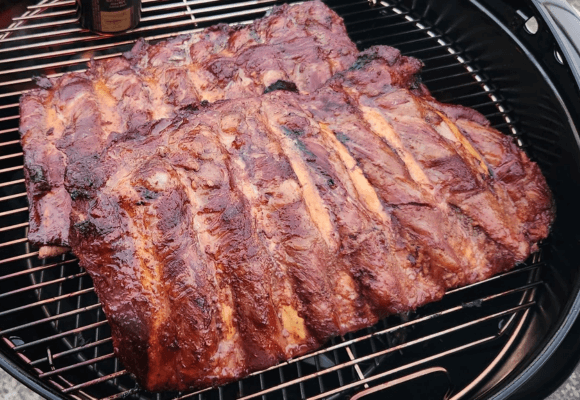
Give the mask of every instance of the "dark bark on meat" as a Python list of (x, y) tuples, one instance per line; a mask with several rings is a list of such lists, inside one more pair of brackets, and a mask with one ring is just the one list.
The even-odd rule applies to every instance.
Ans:
[[(86, 73), (70, 73), (53, 80), (42, 78), (36, 79), (41, 88), (21, 96), (21, 132), (31, 217), (29, 239), (34, 245), (69, 246), (70, 225), (67, 216), (70, 212), (70, 200), (66, 187), (70, 182), (64, 180), (65, 172), (74, 169), (93, 168), (87, 161), (101, 152), (109, 137), (159, 119), (172, 117), (182, 110), (197, 109), (215, 101), (260, 95), (286, 81), (284, 89), (310, 93), (317, 89), (335, 73), (348, 68), (356, 59), (357, 49), (347, 36), (342, 20), (321, 2), (315, 1), (293, 6), (285, 5), (275, 8), (270, 15), (249, 25), (232, 27), (224, 24), (211, 27), (193, 35), (183, 35), (149, 47), (142, 39), (124, 56), (92, 63)], [(76, 195), (82, 195), (87, 188), (80, 188)], [(67, 151), (73, 141), (75, 145), (73, 152)], [(54, 254), (43, 250), (41, 254)]]
[(221, 102), (110, 136), (96, 163), (75, 161), (88, 145), (81, 136), (59, 139), (70, 166), (60, 177), (28, 168), (29, 181), (50, 182), (60, 179), (71, 201), (71, 247), (91, 276), (111, 325), (116, 353), (144, 387), (150, 390), (181, 389), (222, 384), (321, 346), (328, 338), (371, 325), (388, 314), (405, 312), (442, 297), (447, 289), (476, 282), (508, 269), (527, 258), (547, 234), (554, 217), (550, 192), (539, 170), (511, 140), (494, 129), (475, 111), (438, 103), (415, 83), (421, 64), (390, 48), (378, 47), (362, 53), (355, 67), (336, 75), (312, 95), (278, 90), (261, 96)]
[(489, 127), (488, 121), (474, 110), (436, 102), (418, 77), (422, 63), (383, 45), (358, 54), (339, 17), (319, 2), (277, 8), (269, 16), (243, 27), (214, 26), (192, 36), (181, 36), (151, 47), (141, 40), (123, 57), (94, 63), (85, 74), (67, 74), (55, 80), (38, 79), (41, 88), (21, 98), (21, 128), (30, 211), (30, 242), (42, 246), (41, 255), (50, 256), (70, 246), (92, 278), (111, 327), (115, 353), (147, 390), (184, 390), (219, 385), (320, 347), (331, 337), (373, 325), (384, 316), (408, 311), (441, 298), (447, 289), (486, 279), (525, 260), (548, 233), (554, 217), (551, 194), (539, 169), (509, 138)]

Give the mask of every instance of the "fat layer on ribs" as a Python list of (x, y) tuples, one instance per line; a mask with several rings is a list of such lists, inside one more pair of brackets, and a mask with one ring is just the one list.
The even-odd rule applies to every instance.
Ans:
[(71, 245), (82, 266), (89, 272), (112, 328), (115, 352), (143, 386), (150, 390), (199, 388), (222, 384), (320, 347), (330, 337), (369, 326), (388, 314), (404, 312), (442, 297), (446, 289), (482, 280), (525, 260), (547, 234), (554, 216), (549, 189), (539, 169), (508, 137), (491, 128), (483, 116), (470, 109), (437, 103), (415, 79), (421, 63), (385, 46), (366, 50), (352, 69), (337, 75), (312, 95), (277, 91), (259, 97), (227, 101), (109, 137), (107, 147), (97, 161), (83, 169), (68, 169), (65, 178), (72, 201)]
[(66, 168), (83, 168), (84, 159), (97, 157), (111, 133), (122, 132), (152, 121), (173, 116), (182, 108), (193, 108), (219, 100), (256, 96), (281, 85), (305, 94), (313, 92), (335, 73), (349, 67), (356, 60), (357, 48), (348, 38), (342, 19), (319, 0), (291, 6), (285, 5), (274, 8), (270, 15), (245, 26), (217, 25), (187, 36), (182, 36), (151, 46), (142, 41), (122, 57), (93, 62), (85, 73), (70, 73), (54, 80), (40, 79), (41, 88), (22, 96), (20, 107), (20, 129), (24, 154), (24, 167), (30, 210), (29, 241), (41, 247), (41, 257), (61, 252), (68, 246), (70, 225), (68, 219), (71, 203), (64, 179)]

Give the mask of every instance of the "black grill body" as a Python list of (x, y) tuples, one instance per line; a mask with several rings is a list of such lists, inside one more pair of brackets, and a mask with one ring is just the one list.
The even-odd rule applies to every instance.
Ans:
[(32, 6), (6, 30), (0, 31), (0, 366), (46, 397), (53, 399), (281, 399), (344, 399), (415, 398), (426, 399), (543, 399), (568, 375), (580, 357), (577, 340), (580, 324), (573, 324), (580, 309), (580, 231), (580, 210), (576, 204), (580, 186), (580, 91), (578, 53), (574, 32), (580, 31), (580, 21), (550, 9), (554, 4), (565, 12), (571, 8), (562, 2), (478, 0), (420, 1), (328, 0), (327, 4), (344, 18), (349, 34), (360, 50), (380, 44), (393, 46), (425, 63), (422, 79), (438, 100), (473, 107), (485, 115), (498, 130), (513, 137), (541, 168), (555, 197), (557, 217), (550, 236), (529, 260), (512, 271), (471, 286), (450, 291), (443, 300), (404, 315), (391, 316), (371, 328), (332, 340), (325, 348), (224, 387), (189, 393), (149, 393), (142, 391), (113, 354), (109, 328), (89, 278), (71, 254), (39, 262), (36, 250), (25, 241), (28, 216), (18, 132), (18, 95), (34, 87), (33, 77), (83, 70), (89, 58), (113, 57), (128, 49), (139, 36), (155, 41), (222, 22), (242, 23), (262, 16), (276, 1), (189, 0), (143, 1), (142, 23), (136, 31), (112, 37), (95, 36), (78, 28), (74, 0), (44, 0)]

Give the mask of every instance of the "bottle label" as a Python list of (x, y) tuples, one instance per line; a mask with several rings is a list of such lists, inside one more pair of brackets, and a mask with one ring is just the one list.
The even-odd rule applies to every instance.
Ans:
[(80, 9), (79, 21), (82, 27), (96, 32), (111, 33), (125, 31), (134, 27), (139, 23), (141, 0), (75, 0)]
[(100, 11), (101, 29), (104, 32), (116, 32), (126, 30), (131, 27), (131, 8), (125, 8), (127, 9), (116, 11)]
[(130, 8), (129, 2), (126, 0), (101, 0), (99, 1), (100, 5), (100, 10), (103, 11), (109, 12), (114, 11), (119, 11), (123, 9)]

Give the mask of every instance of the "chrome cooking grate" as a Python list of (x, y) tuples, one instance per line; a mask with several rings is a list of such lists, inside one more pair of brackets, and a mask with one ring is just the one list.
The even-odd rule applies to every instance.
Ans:
[[(528, 264), (481, 283), (450, 291), (443, 300), (408, 314), (388, 317), (374, 327), (333, 340), (323, 349), (260, 372), (236, 383), (199, 392), (151, 394), (140, 390), (133, 379), (114, 356), (110, 330), (87, 273), (79, 267), (72, 255), (41, 261), (26, 240), (28, 215), (18, 131), (18, 101), (20, 94), (34, 87), (33, 76), (44, 75), (55, 77), (67, 72), (85, 70), (88, 60), (115, 57), (128, 50), (139, 36), (154, 41), (203, 28), (218, 22), (243, 23), (262, 16), (276, 2), (269, 0), (240, 1), (219, 0), (167, 1), (143, 0), (142, 24), (134, 31), (112, 37), (94, 35), (80, 29), (76, 22), (75, 1), (42, 0), (38, 5), (32, 6), (8, 28), (0, 30), (0, 212), (0, 352), (23, 363), (34, 376), (61, 392), (64, 398), (83, 399), (248, 399), (252, 398), (273, 399), (338, 399), (358, 393), (353, 399), (384, 389), (395, 390), (405, 382), (434, 378), (443, 383), (442, 396), (458, 398), (482, 381), (490, 370), (501, 361), (534, 309), (537, 293), (544, 283), (539, 279), (541, 269), (551, 267), (542, 263), (542, 251), (535, 254)], [(519, 138), (517, 126), (498, 90), (473, 60), (435, 25), (395, 3), (332, 0), (328, 3), (344, 18), (351, 37), (361, 49), (377, 44), (388, 44), (425, 61), (423, 80), (439, 100), (473, 107), (484, 114), (496, 128)], [(468, 372), (460, 366), (470, 364), (479, 366)], [(475, 357), (482, 363), (471, 362)]]

